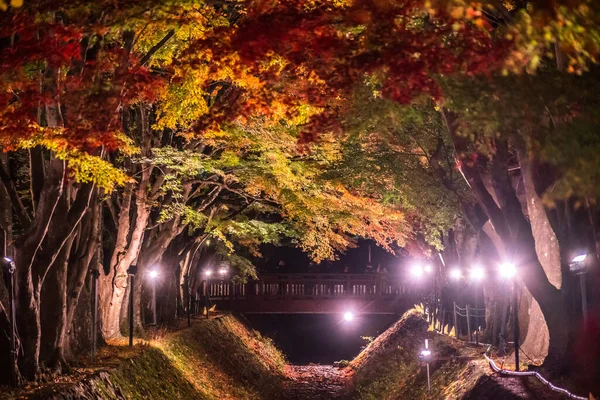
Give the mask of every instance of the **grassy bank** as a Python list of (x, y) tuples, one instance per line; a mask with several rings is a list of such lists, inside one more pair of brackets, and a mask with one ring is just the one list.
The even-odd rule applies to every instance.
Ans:
[[(348, 366), (353, 370), (354, 398), (364, 400), (429, 399), (484, 399), (497, 400), (529, 398), (540, 398), (549, 399), (560, 398), (552, 392), (547, 392), (534, 382), (517, 378), (504, 378), (493, 374), (482, 357), (483, 347), (472, 345), (429, 331), (428, 324), (417, 310), (410, 310), (401, 319), (371, 343)], [(440, 360), (430, 363), (431, 383), (431, 391), (427, 392), (427, 379), (426, 370), (418, 358), (418, 353), (424, 346), (424, 339), (429, 339), (431, 351)]]
[(75, 383), (51, 385), (18, 398), (39, 399), (172, 399), (208, 399), (212, 400), (231, 399), (276, 399), (281, 397), (281, 384), (284, 377), (285, 359), (269, 340), (248, 328), (233, 316), (223, 316), (215, 319), (196, 321), (191, 328), (168, 334), (159, 339), (136, 345), (134, 351), (113, 347), (107, 350), (120, 355), (129, 352), (134, 353), (129, 357), (122, 357), (118, 364), (111, 368), (101, 368)]

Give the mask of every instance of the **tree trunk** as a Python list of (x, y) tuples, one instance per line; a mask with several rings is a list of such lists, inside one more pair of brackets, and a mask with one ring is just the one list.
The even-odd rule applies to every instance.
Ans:
[(36, 211), (36, 216), (29, 231), (24, 235), (25, 239), (17, 244), (15, 255), (15, 261), (17, 265), (17, 320), (22, 349), (24, 354), (20, 361), (20, 368), (24, 378), (33, 379), (39, 374), (39, 359), (41, 332), (39, 303), (41, 287), (40, 277), (33, 267), (35, 257), (48, 231), (48, 227), (53, 216), (63, 191), (62, 179), (63, 173), (63, 163), (55, 159), (51, 161), (49, 177), (45, 180)]
[(492, 181), (495, 197), (490, 192), (483, 182), (478, 167), (479, 160), (469, 157), (467, 140), (458, 134), (455, 116), (444, 109), (444, 116), (448, 129), (456, 148), (456, 152), (461, 161), (461, 169), (478, 201), (488, 216), (494, 230), (500, 238), (506, 251), (506, 260), (514, 263), (518, 267), (520, 279), (539, 304), (549, 330), (549, 346), (548, 355), (545, 362), (547, 366), (563, 366), (569, 344), (569, 316), (562, 292), (550, 282), (547, 273), (538, 256), (531, 224), (524, 214), (524, 209), (518, 198), (508, 173), (508, 142), (500, 139), (495, 140), (496, 150), (491, 159), (491, 167)]
[[(72, 330), (74, 317), (79, 301), (80, 295), (83, 288), (91, 266), (97, 258), (100, 241), (100, 217), (102, 204), (97, 201), (98, 194), (96, 190), (93, 199), (93, 206), (86, 215), (85, 223), (82, 226), (80, 238), (75, 254), (75, 259), (71, 261), (68, 274), (67, 319), (67, 328)], [(67, 335), (65, 335), (61, 344), (64, 353), (67, 344)]]
[(147, 201), (147, 187), (152, 169), (148, 167), (142, 171), (142, 178), (136, 192), (136, 205), (133, 229), (130, 233), (131, 189), (126, 190), (119, 215), (119, 228), (116, 245), (112, 255), (110, 269), (107, 275), (102, 275), (100, 279), (100, 304), (102, 333), (105, 339), (117, 338), (121, 336), (120, 327), (120, 316), (126, 288), (128, 284), (127, 275), (127, 270), (136, 260), (140, 251), (145, 230), (147, 226), (151, 208)]
[(67, 317), (67, 271), (71, 250), (75, 237), (71, 236), (61, 250), (58, 256), (51, 267), (43, 283), (41, 297), (42, 301), (40, 305), (41, 311), (41, 326), (42, 330), (41, 349), (40, 359), (53, 371), (60, 373), (67, 367), (62, 345), (63, 339), (66, 334), (68, 326)]

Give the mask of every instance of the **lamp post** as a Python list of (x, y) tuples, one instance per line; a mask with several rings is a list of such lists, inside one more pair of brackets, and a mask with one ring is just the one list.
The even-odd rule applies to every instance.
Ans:
[(13, 386), (17, 386), (19, 381), (18, 374), (18, 357), (16, 341), (16, 320), (15, 313), (16, 315), (15, 298), (15, 279), (14, 274), (16, 270), (16, 264), (10, 257), (3, 257), (0, 261), (4, 277), (5, 283), (7, 286), (9, 297), (10, 314), (11, 322), (10, 320), (11, 329), (10, 327), (11, 357), (11, 382)]
[(586, 324), (588, 319), (587, 302), (586, 280), (587, 266), (586, 264), (587, 254), (582, 254), (573, 258), (569, 264), (570, 271), (575, 274), (579, 276), (581, 293), (582, 312), (583, 316), (584, 324)]
[(462, 277), (462, 271), (458, 268), (454, 268), (450, 269), (449, 273), (448, 273), (450, 280), (455, 282), (455, 295), (456, 301), (453, 301), (453, 321), (455, 333), (455, 336), (458, 340), (459, 336), (459, 332), (458, 321), (456, 311), (457, 303), (461, 304), (460, 303), (459, 298), (459, 282)]
[(157, 327), (157, 318), (156, 297), (156, 282), (158, 275), (159, 275), (157, 270), (153, 270), (149, 272), (149, 278), (151, 279), (152, 285), (152, 306), (153, 320), (152, 324)]
[(206, 319), (209, 319), (209, 315), (210, 297), (210, 286), (209, 288), (210, 282), (210, 278), (212, 275), (212, 270), (208, 269), (204, 271), (206, 290), (205, 304), (206, 314)]
[(184, 275), (184, 284), (186, 297), (185, 300), (186, 301), (187, 319), (188, 327), (192, 326), (191, 325), (191, 312), (190, 307), (191, 309), (190, 299), (190, 295), (189, 278), (189, 274), (185, 274), (187, 275)]
[(427, 274), (432, 276), (432, 281), (433, 311), (434, 331), (438, 319), (437, 316), (437, 292), (436, 275), (433, 267), (429, 264), (428, 264), (423, 267), (423, 271)]
[(479, 344), (479, 320), (478, 297), (478, 290), (479, 288), (477, 284), (485, 278), (485, 272), (480, 266), (476, 266), (471, 269), (470, 274), (471, 281), (474, 283), (475, 293), (475, 312), (476, 334), (476, 344)]
[(135, 289), (134, 285), (135, 281), (135, 276), (137, 273), (138, 269), (136, 265), (131, 265), (127, 271), (130, 278), (130, 282), (129, 305), (129, 347), (133, 346), (134, 317), (134, 295)]
[[(503, 263), (500, 268), (500, 273), (505, 282), (512, 281), (512, 286), (513, 302), (512, 306), (513, 310), (513, 331), (515, 347), (515, 370), (519, 372), (519, 347), (520, 329), (518, 315), (518, 299), (515, 280), (517, 273), (516, 267), (511, 263)], [(505, 330), (504, 325), (505, 321), (503, 316), (501, 335), (500, 353), (503, 354), (504, 350)]]
[(430, 349), (429, 348), (428, 339), (425, 339), (425, 349), (424, 349), (420, 351), (419, 356), (420, 360), (426, 363), (427, 375), (427, 389), (429, 393), (431, 388), (430, 381), (430, 370), (429, 366), (430, 362), (432, 359), (432, 353)]

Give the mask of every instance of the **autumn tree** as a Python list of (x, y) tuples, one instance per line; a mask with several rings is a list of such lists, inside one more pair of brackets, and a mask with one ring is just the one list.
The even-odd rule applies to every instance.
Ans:
[[(550, 253), (541, 251), (543, 234), (552, 234), (546, 229), (538, 229), (538, 222), (549, 228), (547, 212), (539, 200), (544, 191), (533, 179), (530, 163), (540, 155), (530, 138), (539, 138), (540, 131), (526, 131), (494, 118), (496, 132), (491, 133), (488, 126), (477, 126), (481, 119), (472, 121), (472, 104), (456, 106), (461, 95), (445, 90), (442, 83), (456, 79), (468, 86), (473, 76), (485, 76), (489, 79), (504, 74), (520, 74), (526, 82), (529, 75), (547, 68), (555, 68), (560, 76), (570, 72), (584, 72), (594, 63), (599, 50), (597, 36), (598, 6), (589, 1), (578, 1), (567, 4), (548, 2), (493, 2), (474, 5), (454, 1), (429, 3), (424, 7), (421, 2), (381, 2), (359, 1), (347, 3), (290, 1), (277, 3), (255, 2), (250, 4), (245, 18), (235, 27), (227, 28), (209, 43), (202, 42), (212, 52), (207, 59), (217, 63), (224, 62), (237, 53), (246, 68), (252, 68), (257, 76), (267, 76), (270, 83), (248, 95), (257, 104), (266, 104), (276, 94), (291, 103), (303, 100), (322, 108), (305, 128), (305, 140), (314, 141), (317, 133), (339, 131), (340, 116), (353, 95), (352, 90), (366, 80), (375, 82), (373, 92), (400, 103), (408, 103), (426, 97), (433, 98), (441, 111), (449, 138), (456, 151), (461, 171), (468, 182), (470, 194), (476, 199), (485, 221), (489, 220), (493, 231), (489, 235), (499, 239), (501, 257), (513, 260), (522, 267), (523, 282), (538, 303), (549, 328), (549, 354), (546, 360), (548, 365), (562, 364), (572, 342), (568, 326), (567, 293), (556, 279), (566, 270), (568, 243), (564, 241)], [(558, 127), (550, 100), (547, 111), (538, 110), (537, 119), (521, 120), (531, 107), (522, 107), (512, 120), (525, 122), (524, 126)], [(527, 213), (519, 200), (510, 171), (514, 161), (520, 165), (522, 182), (527, 190)], [(565, 127), (573, 127), (579, 114), (561, 112)], [(482, 173), (491, 175), (491, 185), (485, 185)], [(483, 94), (492, 98), (499, 95), (495, 89)], [(508, 96), (505, 101), (523, 105)], [(586, 194), (570, 192), (575, 198)]]

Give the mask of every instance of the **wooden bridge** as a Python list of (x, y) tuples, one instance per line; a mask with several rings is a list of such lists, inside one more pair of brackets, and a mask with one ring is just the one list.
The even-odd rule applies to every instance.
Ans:
[(260, 279), (241, 284), (225, 280), (209, 279), (203, 286), (202, 290), (218, 308), (244, 313), (343, 313), (349, 311), (358, 314), (399, 314), (404, 312), (421, 299), (421, 293), (415, 290), (412, 286), (404, 284), (399, 277), (386, 274), (274, 274), (261, 276)]

